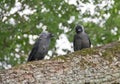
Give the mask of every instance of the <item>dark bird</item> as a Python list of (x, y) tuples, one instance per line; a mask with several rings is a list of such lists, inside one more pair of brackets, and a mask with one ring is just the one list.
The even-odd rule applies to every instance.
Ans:
[(30, 62), (28, 61), (40, 60), (44, 59), (45, 56), (48, 52), (48, 50), (51, 38), (53, 37), (53, 34), (52, 34), (48, 32), (42, 32), (37, 40), (34, 45), (31, 52), (30, 53), (27, 61)]
[(74, 51), (77, 51), (85, 48), (89, 48), (91, 46), (91, 42), (89, 37), (88, 36), (85, 32), (83, 27), (79, 25), (78, 24), (75, 28), (76, 34), (74, 35), (74, 39), (73, 43)]

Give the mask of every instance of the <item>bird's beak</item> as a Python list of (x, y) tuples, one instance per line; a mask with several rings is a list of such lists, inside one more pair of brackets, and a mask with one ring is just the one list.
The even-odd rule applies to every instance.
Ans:
[(54, 37), (54, 34), (50, 34), (50, 37)]

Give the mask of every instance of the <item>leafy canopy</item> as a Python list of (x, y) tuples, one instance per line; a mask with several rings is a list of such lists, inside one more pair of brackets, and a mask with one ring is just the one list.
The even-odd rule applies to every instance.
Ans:
[[(120, 0), (107, 0), (109, 1), (103, 0), (93, 0), (95, 1), (89, 0), (85, 0), (79, 1), (81, 0), (76, 0), (75, 4), (69, 2), (69, 0), (1, 0), (0, 3), (0, 40), (1, 38), (0, 45), (0, 67), (1, 69), (5, 68), (5, 69), (18, 64), (25, 63), (28, 55), (31, 49), (34, 42), (30, 42), (32, 38), (32, 40), (36, 41), (35, 40), (40, 33), (42, 31), (46, 29), (46, 30), (51, 32), (55, 34), (55, 39), (52, 39), (52, 43), (51, 44), (50, 49), (52, 52), (52, 56), (57, 54), (57, 49), (60, 49), (55, 46), (56, 44), (57, 39), (61, 39), (58, 37), (62, 34), (65, 34), (68, 39), (68, 41), (72, 43), (74, 33), (74, 28), (76, 24), (82, 24), (85, 28), (86, 31), (89, 35), (93, 46), (96, 46), (108, 43), (114, 41), (119, 40), (120, 38), (120, 16), (119, 12), (120, 10), (119, 3), (120, 5)], [(67, 52), (70, 50), (65, 49), (63, 51)]]

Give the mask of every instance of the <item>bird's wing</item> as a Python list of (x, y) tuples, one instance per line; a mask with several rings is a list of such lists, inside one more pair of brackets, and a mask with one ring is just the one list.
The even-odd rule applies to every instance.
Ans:
[(91, 47), (91, 42), (89, 36), (87, 35), (89, 42), (89, 47)]
[(75, 50), (75, 36), (74, 34), (73, 42), (74, 52)]
[(79, 40), (77, 35), (75, 35), (74, 38), (73, 47), (74, 45), (74, 51), (80, 50), (81, 48), (81, 43), (80, 38)]
[(39, 43), (39, 40), (41, 39), (38, 39), (35, 43), (33, 47), (31, 52), (30, 53), (29, 58), (28, 56), (28, 61), (35, 60), (35, 55), (38, 50), (39, 45), (38, 47)]

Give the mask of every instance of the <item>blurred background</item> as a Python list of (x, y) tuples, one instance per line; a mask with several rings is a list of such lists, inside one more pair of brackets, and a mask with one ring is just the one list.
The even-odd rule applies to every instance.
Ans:
[(73, 37), (75, 33), (74, 29), (76, 24), (78, 24), (83, 25), (91, 40), (93, 48), (95, 46), (100, 46), (111, 42), (120, 40), (120, 0), (1, 0), (0, 3), (0, 69), (7, 69), (19, 64), (26, 63), (26, 60), (32, 48), (34, 43), (38, 37), (41, 32), (45, 30), (51, 32), (55, 34), (55, 38), (52, 39), (51, 42), (50, 48), (48, 54), (45, 58), (45, 59), (49, 59), (55, 56), (63, 55), (69, 53), (73, 52)]

